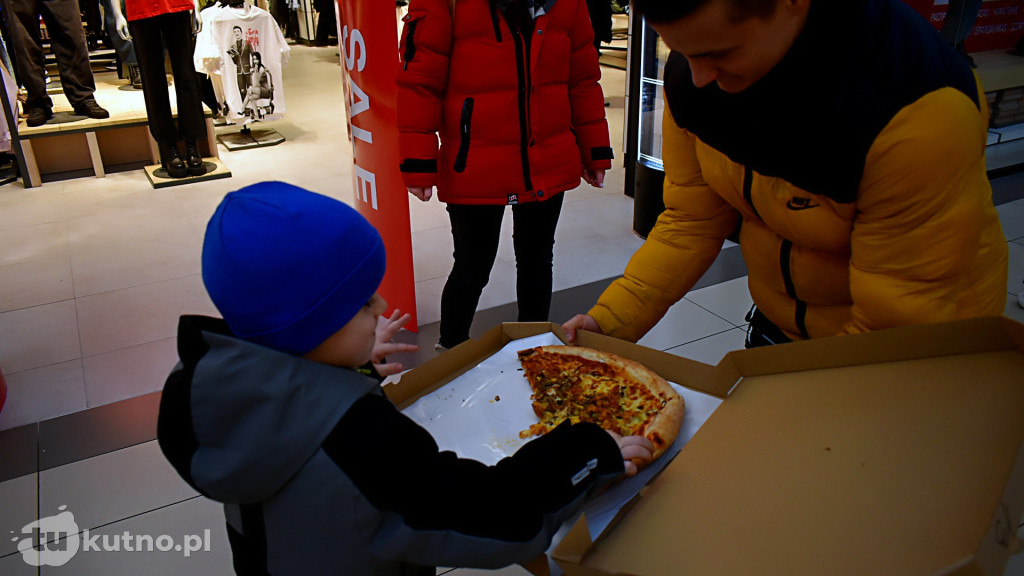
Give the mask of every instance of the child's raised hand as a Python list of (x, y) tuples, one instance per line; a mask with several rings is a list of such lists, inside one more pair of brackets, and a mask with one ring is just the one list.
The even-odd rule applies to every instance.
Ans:
[(617, 443), (621, 452), (625, 468), (625, 473), (627, 477), (634, 475), (653, 460), (654, 447), (650, 441), (641, 436), (622, 436), (610, 430), (606, 430), (613, 438)]
[(395, 309), (390, 317), (379, 316), (375, 332), (376, 338), (372, 359), (375, 368), (381, 376), (386, 376), (399, 373), (405, 368), (398, 362), (384, 363), (386, 356), (393, 353), (414, 352), (419, 349), (416, 344), (396, 343), (391, 340), (411, 319), (411, 314), (402, 314), (399, 309)]

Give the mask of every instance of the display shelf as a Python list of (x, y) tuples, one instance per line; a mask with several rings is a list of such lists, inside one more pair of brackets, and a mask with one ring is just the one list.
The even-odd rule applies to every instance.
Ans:
[[(121, 86), (97, 81), (96, 100), (110, 112), (110, 118), (94, 119), (76, 115), (62, 93), (50, 95), (54, 102), (54, 116), (48, 123), (35, 127), (28, 127), (23, 118), (18, 122), (17, 141), (26, 166), (22, 178), (26, 188), (40, 186), (45, 177), (62, 173), (91, 172), (97, 177), (104, 177), (109, 167), (134, 163), (159, 164), (159, 151), (150, 134), (142, 90), (124, 90)], [(204, 108), (206, 115), (207, 139), (199, 143), (203, 156), (216, 158), (218, 154), (211, 112)], [(175, 97), (171, 93), (172, 113)]]

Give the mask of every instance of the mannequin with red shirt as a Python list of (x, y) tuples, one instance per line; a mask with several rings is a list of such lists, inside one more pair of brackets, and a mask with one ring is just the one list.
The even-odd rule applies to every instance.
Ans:
[[(162, 166), (171, 178), (203, 175), (207, 170), (198, 149), (198, 141), (206, 136), (200, 89), (192, 58), (194, 50), (193, 27), (198, 28), (198, 0), (126, 0), (127, 19), (121, 13), (117, 2), (113, 3), (118, 32), (124, 38), (132, 37), (141, 74), (150, 131), (160, 148)], [(177, 106), (177, 127), (172, 117), (164, 63), (165, 47), (171, 63)], [(185, 144), (185, 159), (180, 155), (179, 142)]]

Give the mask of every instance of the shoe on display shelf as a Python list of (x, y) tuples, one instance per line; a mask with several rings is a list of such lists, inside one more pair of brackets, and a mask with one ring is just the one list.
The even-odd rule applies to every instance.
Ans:
[(203, 159), (198, 150), (198, 146), (196, 142), (190, 142), (186, 144), (186, 164), (189, 175), (198, 176), (205, 174), (207, 170)]
[(132, 87), (136, 89), (143, 89), (141, 75), (140, 69), (138, 64), (132, 64), (128, 63), (127, 66), (130, 82)]
[(167, 144), (161, 146), (161, 154), (162, 166), (169, 177), (177, 179), (189, 176), (189, 170), (185, 162), (181, 157), (178, 148), (176, 144)]
[(95, 119), (102, 119), (109, 118), (110, 115), (108, 111), (100, 106), (95, 100), (90, 98), (75, 106), (74, 107), (74, 112), (78, 115), (84, 116)]
[(44, 106), (34, 106), (29, 108), (26, 123), (30, 127), (35, 127), (45, 124), (53, 115), (52, 109)]

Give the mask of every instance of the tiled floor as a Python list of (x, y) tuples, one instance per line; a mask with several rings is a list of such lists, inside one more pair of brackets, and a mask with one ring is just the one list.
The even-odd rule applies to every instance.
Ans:
[[(280, 147), (220, 153), (233, 178), (154, 191), (140, 170), (62, 181), (27, 190), (15, 183), (0, 188), (0, 365), (11, 388), (8, 403), (0, 417), (0, 534), (13, 534), (37, 518), (55, 515), (66, 505), (79, 527), (96, 535), (143, 534), (181, 538), (209, 529), (209, 551), (198, 551), (189, 558), (175, 552), (80, 553), (69, 566), (72, 574), (231, 574), (230, 561), (220, 510), (180, 481), (151, 441), (154, 394), (175, 361), (174, 330), (179, 313), (215, 313), (199, 278), (199, 254), (205, 221), (226, 192), (263, 179), (281, 179), (351, 201), (351, 178), (337, 49), (296, 46), (284, 75), (289, 104), (288, 117), (272, 126), (288, 138)], [(618, 275), (641, 241), (631, 232), (632, 201), (622, 194), (624, 172), (617, 162), (603, 191), (584, 186), (568, 194), (557, 237), (553, 320), (559, 321), (588, 308), (609, 278)], [(711, 364), (743, 343), (743, 315), (751, 304), (738, 248), (727, 248), (704, 280), (640, 343)], [(418, 310), (425, 355), (436, 337), (440, 291), (451, 262), (451, 243), (442, 204), (410, 201)], [(1024, 178), (1010, 177), (993, 183), (1011, 255), (1006, 314), (1024, 322), (1024, 310), (1015, 305), (1024, 277)], [(500, 259), (482, 299), (474, 333), (513, 318), (513, 261), (508, 230), (500, 249)], [(614, 141), (621, 141), (626, 74), (607, 67), (603, 83), (610, 105), (607, 109)], [(58, 574), (62, 568), (34, 568), (23, 561), (14, 539), (0, 537), (0, 575)], [(105, 106), (116, 98), (141, 100), (142, 93), (115, 89), (100, 96)], [(99, 420), (105, 437), (76, 438), (76, 430), (94, 429)], [(496, 573), (511, 576), (526, 574), (514, 566)], [(496, 574), (457, 569), (452, 576)], [(11, 462), (28, 462), (28, 469), (13, 470)], [(1019, 562), (1006, 573), (1024, 574)]]

